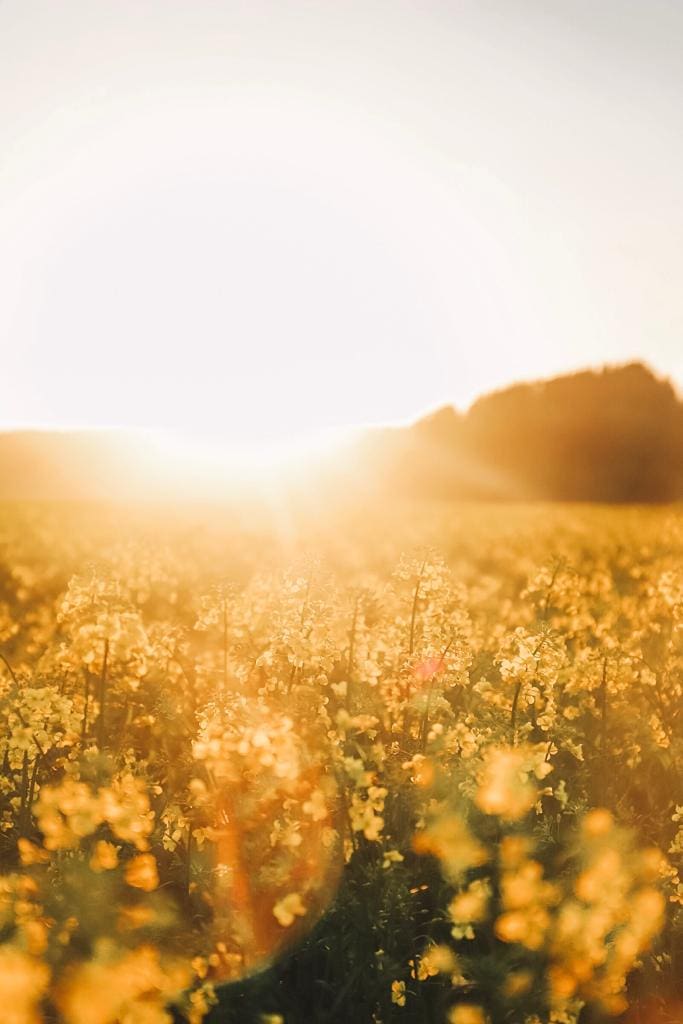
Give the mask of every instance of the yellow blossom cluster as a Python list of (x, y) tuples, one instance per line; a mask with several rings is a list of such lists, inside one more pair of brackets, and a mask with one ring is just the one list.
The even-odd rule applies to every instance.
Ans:
[[(169, 1003), (197, 1024), (214, 1004), (212, 984), (261, 970), (319, 926), (300, 955), (327, 973), (315, 993), (342, 1020), (357, 997), (374, 1020), (417, 1019), (422, 999), (456, 1024), (574, 1024), (585, 1001), (613, 1014), (623, 1010), (635, 970), (640, 991), (657, 982), (670, 994), (680, 927), (682, 832), (678, 782), (683, 766), (680, 709), (683, 703), (683, 521), (678, 510), (493, 507), (461, 509), (419, 505), (354, 517), (341, 509), (325, 524), (294, 511), (287, 524), (226, 511), (163, 516), (158, 510), (17, 509), (0, 521), (0, 980), (10, 1024), (39, 1024), (47, 1012), (69, 1024), (169, 1024)], [(306, 966), (291, 973), (303, 984), (312, 972)], [(274, 996), (263, 1019), (280, 1017)]]

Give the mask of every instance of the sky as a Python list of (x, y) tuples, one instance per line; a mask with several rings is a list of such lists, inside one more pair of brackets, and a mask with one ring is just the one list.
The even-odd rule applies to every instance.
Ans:
[(345, 427), (407, 421), (447, 401), (463, 409), (479, 394), (515, 381), (639, 357), (683, 387), (683, 4), (678, 0), (222, 0), (0, 0), (0, 427), (159, 427), (221, 438), (235, 445), (324, 436)]

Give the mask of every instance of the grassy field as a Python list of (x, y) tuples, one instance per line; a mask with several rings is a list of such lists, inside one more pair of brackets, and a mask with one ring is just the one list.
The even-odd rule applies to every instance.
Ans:
[(412, 505), (385, 509), (135, 508), (89, 505), (7, 505), (0, 507), (0, 990), (5, 1024), (162, 1024), (172, 1019), (279, 1022), (450, 1022), (454, 1024), (561, 1024), (617, 1018), (647, 1024), (681, 1021), (682, 827), (683, 510), (535, 505)]

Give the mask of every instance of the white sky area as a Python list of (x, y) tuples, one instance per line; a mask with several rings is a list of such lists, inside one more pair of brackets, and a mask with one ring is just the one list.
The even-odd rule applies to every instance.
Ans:
[(591, 365), (641, 358), (683, 385), (683, 3), (677, 0), (323, 0), (312, 2), (247, 0), (0, 0), (0, 427), (163, 427), (220, 437), (235, 444), (323, 434), (347, 426), (408, 420), (446, 401), (464, 407), (484, 390)]

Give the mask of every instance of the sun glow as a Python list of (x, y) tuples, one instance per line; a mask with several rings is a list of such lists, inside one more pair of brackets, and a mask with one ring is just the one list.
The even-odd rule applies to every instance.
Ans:
[(124, 435), (121, 442), (127, 457), (144, 462), (162, 484), (182, 486), (191, 494), (193, 486), (201, 492), (249, 488), (261, 491), (307, 479), (324, 465), (330, 465), (345, 457), (358, 434), (354, 430), (329, 430), (324, 432), (238, 443), (228, 437), (166, 431), (147, 431)]
[[(227, 77), (221, 89), (200, 80), (142, 88), (126, 82), (96, 103), (79, 93), (9, 153), (12, 180), (32, 182), (21, 194), (7, 193), (6, 233), (17, 241), (9, 261), (1, 261), (8, 303), (0, 312), (0, 331), (18, 339), (9, 355), (15, 383), (3, 414), (19, 425), (161, 428), (227, 439), (259, 466), (304, 437), (355, 424), (395, 422), (447, 400), (463, 403), (487, 386), (519, 375), (519, 348), (511, 331), (525, 334), (529, 307), (540, 317), (543, 308), (526, 258), (513, 260), (498, 235), (504, 225), (524, 253), (533, 254), (534, 238), (521, 215), (506, 209), (509, 197), (479, 172), (468, 172), (455, 190), (450, 163), (429, 147), (416, 147), (410, 132), (389, 118), (379, 123), (349, 97), (321, 98), (317, 90)], [(535, 371), (544, 369), (545, 334), (534, 353)], [(21, 351), (39, 353), (24, 367)]]
[[(634, 45), (642, 64), (614, 61), (612, 46), (624, 23), (605, 33), (605, 63), (593, 60), (569, 18), (560, 53), (541, 18), (531, 17), (519, 52), (509, 45), (511, 25), (480, 4), (438, 5), (439, 13), (399, 3), (388, 22), (370, 4), (322, 5), (293, 18), (286, 4), (236, 4), (176, 3), (117, 4), (115, 12), (74, 0), (68, 18), (50, 4), (36, 20), (29, 4), (0, 4), (0, 245), (2, 369), (11, 386), (4, 390), (0, 427), (191, 429), (242, 445), (362, 424), (398, 422), (449, 401), (462, 406), (493, 387), (572, 370), (578, 366), (645, 356), (665, 372), (680, 377), (680, 296), (675, 283), (680, 161), (672, 146), (678, 126), (677, 77)], [(593, 99), (609, 81), (614, 113), (606, 136), (604, 111)], [(545, 123), (566, 125), (549, 148)], [(633, 221), (634, 195), (648, 216)], [(664, 50), (677, 35), (662, 31)]]

